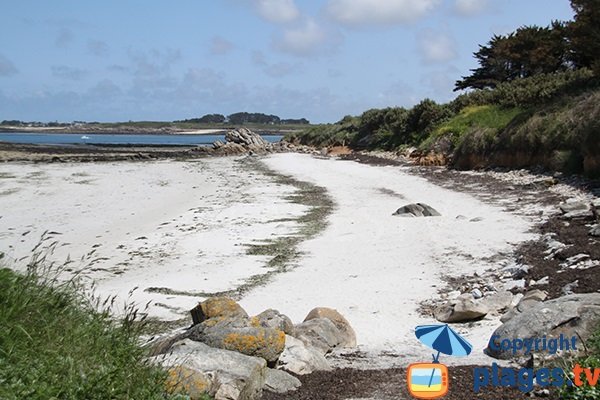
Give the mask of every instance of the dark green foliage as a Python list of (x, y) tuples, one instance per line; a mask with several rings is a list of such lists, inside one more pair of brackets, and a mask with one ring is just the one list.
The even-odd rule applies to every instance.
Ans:
[(329, 124), (317, 125), (307, 129), (299, 133), (293, 133), (287, 134), (284, 138), (285, 141), (297, 144), (310, 145), (315, 147), (344, 146), (348, 145), (354, 141), (358, 130), (360, 119), (355, 117), (347, 116), (340, 121), (334, 124)]
[(26, 274), (22, 275), (6, 269), (0, 269), (0, 399), (166, 399), (164, 381), (166, 376), (164, 371), (145, 362), (146, 353), (138, 344), (137, 310), (129, 307), (121, 321), (113, 321), (109, 313), (110, 299), (104, 304), (98, 299), (82, 295), (81, 288), (75, 281), (61, 282), (56, 279), (55, 271), (44, 266), (43, 260), (34, 258)]
[(495, 88), (501, 83), (529, 77), (540, 74), (548, 74), (567, 70), (571, 68), (566, 25), (557, 21), (548, 27), (526, 26), (518, 29), (514, 32), (504, 36), (494, 35), (487, 45), (481, 47), (474, 55), (480, 66), (472, 71), (471, 75), (463, 78), (456, 82), (455, 91), (470, 88), (476, 89)]
[(594, 69), (596, 76), (600, 76), (600, 0), (571, 0), (571, 4), (575, 14), (574, 20), (569, 27), (569, 37), (571, 44), (573, 63), (578, 67), (584, 67)]
[[(570, 379), (573, 379), (572, 371), (574, 366), (578, 364), (583, 368), (600, 369), (600, 327), (598, 327), (595, 334), (588, 341), (586, 345), (586, 355), (566, 362), (559, 366), (568, 373)], [(592, 386), (588, 384), (586, 379), (582, 377), (586, 384), (580, 387), (565, 385), (559, 393), (560, 395), (560, 399), (569, 400), (594, 400), (600, 398), (600, 386)]]
[(280, 124), (280, 117), (273, 115), (268, 115), (261, 113), (255, 113), (239, 112), (230, 115), (227, 117), (228, 123), (236, 125), (251, 123), (268, 124)]

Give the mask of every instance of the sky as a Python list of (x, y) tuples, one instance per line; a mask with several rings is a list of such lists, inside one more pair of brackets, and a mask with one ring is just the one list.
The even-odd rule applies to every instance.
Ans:
[(346, 115), (357, 115), (368, 109), (392, 106), (410, 107), (426, 97), (444, 103), (455, 97), (454, 82), (477, 66), (472, 54), (494, 34), (506, 34), (523, 25), (547, 25), (553, 20), (570, 20), (574, 16), (568, 0), (166, 0), (112, 0), (92, 1), (70, 0), (18, 0), (3, 3), (0, 30), (0, 120), (15, 119), (30, 121), (80, 121), (177, 120), (197, 117), (211, 113), (229, 114), (242, 111), (274, 114), (284, 118), (307, 118), (312, 122), (336, 122)]

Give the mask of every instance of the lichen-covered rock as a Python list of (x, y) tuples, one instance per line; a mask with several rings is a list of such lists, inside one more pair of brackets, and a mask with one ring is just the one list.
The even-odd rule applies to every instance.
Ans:
[(215, 386), (214, 377), (207, 373), (189, 368), (182, 365), (178, 365), (169, 368), (167, 372), (167, 378), (165, 383), (168, 394), (180, 394), (189, 396), (190, 400), (198, 400), (202, 398), (208, 393), (215, 392), (214, 387)]
[(271, 328), (276, 329), (282, 331), (286, 334), (292, 334), (293, 330), (293, 324), (290, 318), (276, 310), (269, 309), (264, 311), (256, 316), (251, 318), (250, 322), (252, 326), (258, 327)]
[(321, 352), (311, 346), (307, 346), (304, 342), (286, 334), (285, 343), (285, 348), (280, 357), (278, 362), (279, 366), (278, 367), (298, 375), (302, 375), (309, 374), (315, 371), (327, 371), (331, 370), (329, 363)]
[[(260, 358), (248, 356), (231, 351), (213, 348), (205, 344), (186, 339), (174, 344), (168, 354), (154, 357), (150, 360), (171, 369), (173, 379), (181, 373), (188, 376), (188, 383), (192, 389), (200, 389), (203, 383), (207, 383), (207, 393), (217, 400), (256, 400), (261, 398), (267, 371), (266, 362)], [(185, 389), (185, 386), (175, 386), (174, 389)], [(189, 374), (192, 370), (196, 374)], [(172, 386), (177, 382), (171, 382)]]
[(212, 347), (234, 351), (251, 356), (260, 357), (271, 363), (276, 362), (285, 347), (285, 333), (275, 329), (259, 327), (239, 327), (223, 324), (223, 323), (212, 326), (207, 326), (204, 322), (192, 328), (189, 334), (190, 339), (204, 343)]
[(226, 297), (213, 297), (215, 298), (210, 298), (200, 303), (193, 309), (190, 312), (192, 316), (194, 324), (199, 324), (209, 319), (213, 319), (217, 321), (226, 318), (237, 317), (248, 318), (248, 315), (238, 303), (231, 299)]
[(334, 324), (342, 334), (340, 345), (342, 347), (349, 347), (351, 348), (356, 347), (357, 343), (355, 332), (349, 322), (335, 309), (323, 307), (317, 307), (310, 311), (304, 320), (304, 322), (319, 318), (325, 318), (334, 323)]
[(230, 143), (234, 143), (239, 144), (245, 146), (253, 146), (251, 145), (260, 146), (267, 146), (268, 142), (259, 135), (246, 128), (239, 128), (234, 130), (227, 132), (225, 136), (225, 140)]

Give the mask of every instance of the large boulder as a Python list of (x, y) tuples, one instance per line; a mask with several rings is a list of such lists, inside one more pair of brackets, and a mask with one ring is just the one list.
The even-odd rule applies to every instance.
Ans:
[(194, 393), (199, 393), (206, 386), (206, 393), (218, 400), (251, 400), (260, 399), (262, 395), (262, 389), (266, 380), (267, 369), (265, 360), (257, 357), (251, 357), (231, 351), (213, 348), (204, 344), (187, 339), (173, 344), (169, 354), (153, 357), (151, 361), (158, 363), (169, 369), (169, 378), (166, 386), (174, 392), (183, 392), (191, 388)]
[(491, 339), (494, 346), (487, 345), (486, 353), (493, 357), (500, 359), (509, 359), (518, 357), (524, 354), (523, 349), (514, 353), (510, 350), (497, 350), (502, 340), (511, 340), (540, 339), (544, 337), (548, 339), (559, 338), (561, 334), (567, 339), (577, 337), (578, 346), (582, 347), (581, 340), (587, 341), (595, 331), (600, 321), (600, 293), (590, 293), (588, 294), (575, 294), (535, 304), (515, 316), (496, 329)]
[(285, 343), (285, 348), (279, 358), (278, 367), (291, 372), (297, 375), (302, 375), (309, 374), (315, 371), (327, 371), (331, 370), (329, 363), (321, 352), (310, 346), (308, 346), (302, 341), (286, 334)]
[(294, 326), (294, 336), (304, 342), (306, 345), (311, 346), (318, 350), (324, 355), (332, 352), (335, 348), (342, 347), (342, 344), (346, 338), (346, 335), (338, 329), (336, 325), (330, 320), (326, 318), (315, 318)]
[(282, 394), (297, 390), (301, 385), (300, 380), (284, 371), (275, 369), (268, 369), (267, 371), (265, 384), (264, 389), (273, 392)]
[(480, 319), (484, 317), (488, 314), (489, 310), (484, 302), (475, 300), (469, 294), (459, 296), (456, 300), (451, 300), (446, 303), (439, 306), (434, 310), (434, 316), (438, 321), (446, 323), (452, 323), (467, 322)]
[(219, 321), (228, 318), (237, 317), (248, 318), (248, 315), (242, 307), (238, 303), (231, 299), (226, 297), (212, 297), (198, 304), (195, 308), (190, 311), (194, 325), (201, 323), (209, 319), (213, 319), (213, 321)]
[(348, 347), (352, 348), (357, 346), (356, 334), (348, 321), (335, 309), (323, 307), (317, 307), (310, 311), (304, 320), (304, 322), (320, 318), (324, 318), (330, 320), (338, 329), (342, 335), (340, 343), (340, 347)]
[(188, 336), (190, 339), (204, 343), (212, 347), (234, 351), (250, 356), (260, 357), (271, 363), (276, 362), (283, 350), (285, 345), (285, 333), (276, 329), (259, 327), (245, 326), (239, 325), (250, 321), (230, 320), (226, 320), (211, 326), (210, 323), (211, 319), (201, 324), (197, 325), (190, 329)]
[(286, 334), (293, 334), (293, 324), (290, 318), (276, 310), (269, 309), (264, 311), (256, 316), (251, 318), (251, 325), (256, 327), (271, 328), (276, 329), (282, 331)]
[(442, 216), (439, 212), (432, 207), (426, 204), (422, 203), (418, 203), (414, 204), (409, 204), (402, 207), (397, 210), (393, 215), (404, 217), (425, 217)]

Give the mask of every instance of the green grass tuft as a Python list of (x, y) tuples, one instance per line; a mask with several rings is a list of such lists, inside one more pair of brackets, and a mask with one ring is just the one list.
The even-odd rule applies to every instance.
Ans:
[(25, 275), (5, 268), (0, 269), (0, 399), (162, 399), (175, 398), (165, 393), (166, 371), (145, 362), (146, 353), (139, 343), (140, 324), (134, 323), (139, 319), (136, 308), (127, 307), (123, 318), (116, 322), (111, 315), (114, 299), (103, 300), (86, 294), (77, 279), (64, 282), (59, 280), (57, 269), (43, 265), (46, 260), (34, 257)]

